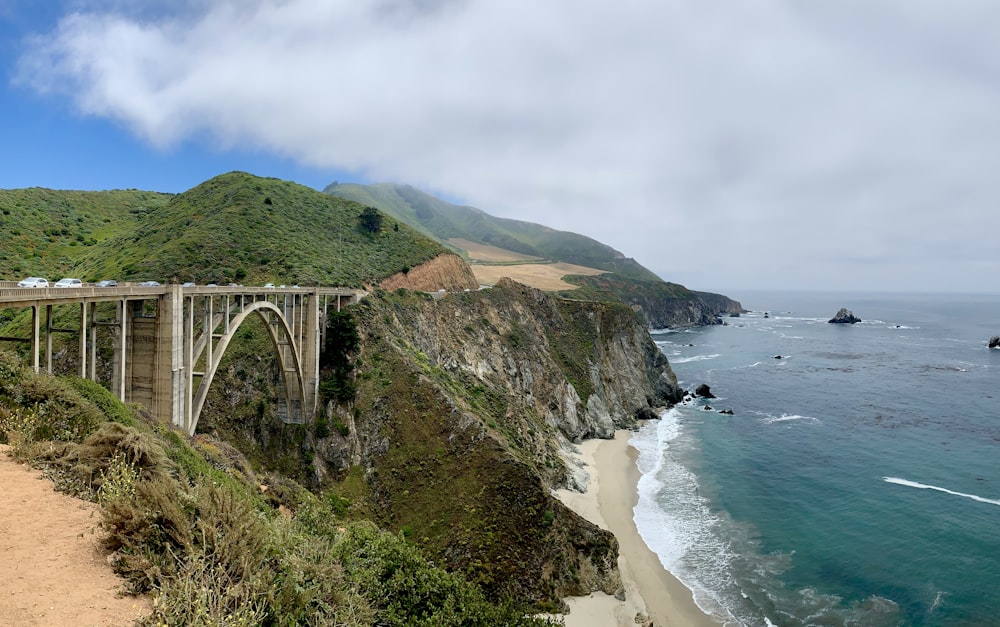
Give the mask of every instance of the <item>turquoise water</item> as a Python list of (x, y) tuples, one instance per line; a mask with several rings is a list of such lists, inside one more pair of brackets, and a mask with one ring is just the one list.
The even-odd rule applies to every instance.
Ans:
[[(719, 398), (679, 406), (642, 428), (632, 440), (640, 452), (640, 501), (635, 514), (640, 533), (669, 569), (693, 589), (702, 608), (737, 625), (1000, 625), (1000, 390), (1000, 351), (985, 348), (989, 336), (1000, 334), (1000, 296), (763, 294), (732, 295), (755, 312), (727, 320), (729, 325), (653, 334), (686, 390), (706, 382)], [(847, 307), (865, 321), (855, 325), (826, 324), (840, 307)]]

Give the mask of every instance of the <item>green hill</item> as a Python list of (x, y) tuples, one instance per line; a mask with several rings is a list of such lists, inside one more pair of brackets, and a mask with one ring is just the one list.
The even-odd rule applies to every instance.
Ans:
[(147, 213), (166, 205), (173, 195), (137, 190), (89, 191), (59, 191), (41, 188), (0, 190), (0, 278), (14, 281), (29, 275), (45, 276), (53, 281), (63, 276), (73, 276), (78, 263), (95, 248), (124, 232), (132, 232)]
[(217, 282), (354, 285), (375, 281), (428, 260), (446, 250), (434, 240), (387, 220), (378, 233), (360, 228), (359, 217), (365, 207), (291, 182), (234, 172), (213, 178), (177, 196), (135, 191), (93, 192), (64, 192), (48, 190), (0, 190), (0, 205), (3, 209), (2, 258), (0, 268), (8, 279), (36, 273), (50, 278), (69, 275), (88, 280), (100, 279)]
[(454, 205), (409, 186), (383, 183), (370, 185), (346, 184), (333, 184), (324, 189), (326, 193), (371, 205), (418, 230), (439, 240), (459, 238), (493, 246), (526, 255), (601, 269), (629, 278), (644, 280), (659, 280), (655, 274), (613, 248), (583, 235), (554, 229), (530, 222), (494, 217), (474, 207)]
[(621, 301), (641, 310), (650, 326), (657, 327), (715, 324), (720, 322), (718, 315), (742, 311), (741, 304), (722, 295), (693, 291), (680, 284), (666, 282), (634, 260), (611, 247), (585, 236), (528, 222), (494, 217), (475, 207), (454, 205), (409, 186), (386, 183), (367, 185), (333, 183), (324, 190), (328, 194), (351, 199), (372, 206), (453, 248), (449, 240), (462, 239), (548, 260), (596, 268), (608, 272), (599, 276), (568, 276), (563, 279), (581, 288), (564, 294), (569, 297)]

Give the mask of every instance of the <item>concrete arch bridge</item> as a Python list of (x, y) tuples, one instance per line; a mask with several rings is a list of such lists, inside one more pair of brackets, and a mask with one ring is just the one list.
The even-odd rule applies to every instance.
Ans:
[[(279, 413), (287, 423), (304, 423), (318, 407), (319, 355), (326, 334), (325, 321), (330, 307), (340, 308), (363, 299), (364, 291), (333, 287), (281, 288), (259, 287), (186, 287), (179, 285), (64, 288), (16, 288), (12, 282), (0, 282), (0, 308), (30, 308), (32, 321), (29, 337), (0, 337), (0, 341), (30, 343), (29, 353), (33, 370), (52, 372), (54, 333), (77, 334), (79, 350), (78, 375), (97, 381), (97, 334), (110, 334), (113, 346), (112, 373), (107, 385), (122, 401), (140, 403), (159, 419), (193, 434), (213, 380), (224, 355), (244, 321), (253, 315), (263, 320), (279, 362), (282, 379)], [(77, 307), (76, 325), (64, 328), (55, 325), (54, 307)]]

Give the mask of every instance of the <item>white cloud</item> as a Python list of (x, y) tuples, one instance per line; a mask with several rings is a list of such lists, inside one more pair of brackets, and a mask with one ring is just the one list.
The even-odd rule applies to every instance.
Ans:
[(115, 119), (155, 146), (170, 146), (193, 138), (213, 146), (262, 148), (309, 165), (354, 170), (373, 180), (392, 180), (440, 190), (493, 213), (581, 232), (617, 247), (663, 275), (701, 289), (741, 285), (775, 287), (986, 288), (998, 269), (993, 243), (980, 235), (1000, 228), (993, 172), (1000, 156), (1000, 41), (991, 33), (1000, 15), (993, 2), (962, 0), (945, 5), (927, 0), (809, 3), (786, 0), (666, 0), (437, 1), (229, 0), (184, 3), (184, 12), (169, 14), (161, 2), (137, 15), (139, 3), (116, 0), (67, 16), (56, 31), (36, 40), (22, 59), (21, 80), (43, 90), (66, 93), (88, 114)]

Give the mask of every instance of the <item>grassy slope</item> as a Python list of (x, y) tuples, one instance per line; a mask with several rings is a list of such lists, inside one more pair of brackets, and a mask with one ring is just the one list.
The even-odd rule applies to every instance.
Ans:
[(81, 274), (140, 280), (259, 283), (264, 282), (337, 285), (354, 285), (384, 277), (430, 259), (444, 250), (439, 244), (403, 226), (397, 229), (388, 219), (379, 234), (362, 233), (356, 223), (363, 206), (292, 183), (233, 171), (212, 179), (171, 199), (168, 203), (149, 212), (134, 228), (95, 247), (80, 263)]
[(680, 284), (666, 282), (636, 262), (610, 247), (585, 236), (556, 230), (537, 224), (493, 217), (476, 208), (451, 204), (408, 186), (392, 184), (359, 185), (355, 184), (333, 184), (324, 192), (372, 205), (401, 221), (442, 241), (453, 238), (460, 238), (524, 254), (606, 270), (608, 274), (587, 277), (577, 276), (563, 277), (565, 281), (582, 287), (562, 294), (570, 299), (618, 300), (639, 308), (651, 326), (681, 326), (716, 323), (716, 313), (741, 310), (740, 304), (720, 295), (693, 291)]
[(579, 234), (552, 229), (535, 223), (494, 217), (476, 208), (451, 204), (409, 186), (390, 184), (378, 184), (365, 186), (353, 184), (340, 184), (326, 188), (327, 193), (372, 205), (421, 231), (439, 239), (462, 238), (524, 254), (607, 270), (632, 279), (658, 280), (655, 274), (611, 247)]
[(0, 278), (14, 281), (29, 275), (43, 276), (53, 281), (64, 276), (75, 276), (88, 280), (98, 280), (105, 277), (97, 274), (81, 275), (75, 266), (95, 248), (125, 232), (131, 232), (146, 214), (164, 206), (172, 195), (136, 190), (92, 191), (58, 191), (40, 188), (0, 190)]
[[(525, 616), (524, 609), (490, 603), (473, 584), (430, 563), (402, 536), (378, 531), (369, 523), (352, 523), (343, 516), (351, 504), (342, 498), (318, 498), (281, 476), (256, 474), (236, 450), (205, 435), (191, 440), (162, 425), (151, 423), (91, 381), (36, 375), (8, 354), (0, 352), (0, 442), (11, 442), (15, 456), (44, 469), (61, 490), (100, 502), (103, 539), (114, 568), (126, 578), (130, 593), (152, 592), (156, 597), (152, 615), (138, 621), (142, 625), (409, 625), (444, 626), (543, 625), (547, 622)], [(285, 518), (278, 506), (296, 511), (293, 518)]]

